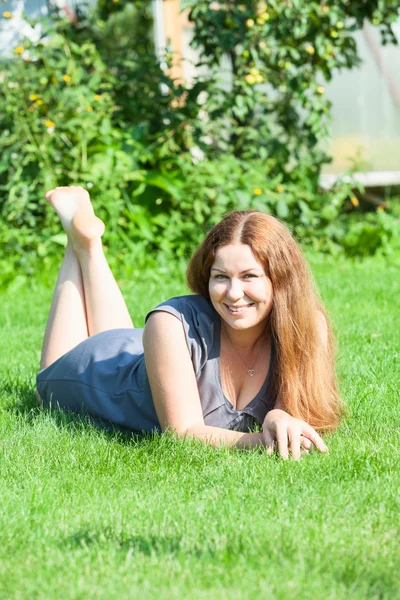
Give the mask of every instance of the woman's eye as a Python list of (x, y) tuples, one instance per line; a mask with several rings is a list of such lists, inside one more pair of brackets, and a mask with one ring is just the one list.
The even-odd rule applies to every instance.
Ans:
[[(217, 280), (223, 280), (229, 278), (225, 275), (221, 274), (218, 274), (213, 277)], [(250, 273), (248, 274), (243, 275), (242, 279), (246, 279), (255, 278), (258, 276)]]

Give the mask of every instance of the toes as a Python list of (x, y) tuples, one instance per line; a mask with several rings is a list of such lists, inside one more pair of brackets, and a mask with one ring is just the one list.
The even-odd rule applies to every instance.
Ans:
[(87, 190), (80, 186), (60, 186), (45, 192), (45, 199), (50, 202), (54, 202), (57, 198), (62, 197), (73, 197), (78, 201), (86, 201), (91, 199)]

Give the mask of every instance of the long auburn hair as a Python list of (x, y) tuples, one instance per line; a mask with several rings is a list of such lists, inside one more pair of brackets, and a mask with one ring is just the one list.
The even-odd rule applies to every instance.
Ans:
[[(343, 407), (338, 390), (335, 373), (335, 351), (333, 334), (325, 311), (318, 296), (310, 271), (298, 245), (287, 228), (276, 218), (258, 211), (233, 211), (211, 229), (203, 242), (192, 257), (187, 270), (187, 282), (193, 293), (202, 295), (210, 300), (209, 289), (210, 270), (214, 262), (217, 248), (234, 243), (240, 243), (250, 246), (255, 257), (263, 267), (273, 286), (273, 303), (269, 323), (269, 330), (275, 344), (277, 360), (273, 375), (273, 387), (276, 398), (284, 410), (294, 417), (304, 420), (318, 430), (332, 430), (338, 425), (343, 413)], [(322, 328), (324, 315), (327, 329), (327, 343), (323, 339)]]

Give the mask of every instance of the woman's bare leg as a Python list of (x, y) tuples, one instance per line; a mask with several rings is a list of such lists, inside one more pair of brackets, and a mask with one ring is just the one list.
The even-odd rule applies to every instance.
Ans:
[[(101, 242), (101, 237), (104, 231), (104, 224), (94, 214), (93, 208), (87, 191), (79, 187), (66, 187), (54, 189), (47, 193), (46, 198), (55, 209), (67, 234), (69, 241), (79, 265), (83, 284), (87, 330), (90, 336), (106, 330), (120, 328), (132, 328), (133, 324), (121, 293), (104, 255)], [(60, 320), (60, 328), (65, 320), (65, 315), (61, 313)]]
[(42, 369), (47, 367), (64, 354), (88, 337), (88, 332), (83, 284), (80, 266), (71, 244), (68, 243), (65, 254), (59, 273), (53, 297), (44, 337), (40, 367)]
[(109, 329), (128, 328), (134, 327), (125, 302), (117, 283), (105, 258), (100, 238), (97, 243), (93, 244), (90, 248), (84, 247), (76, 248), (75, 251), (79, 261), (84, 284), (88, 328), (90, 336)]

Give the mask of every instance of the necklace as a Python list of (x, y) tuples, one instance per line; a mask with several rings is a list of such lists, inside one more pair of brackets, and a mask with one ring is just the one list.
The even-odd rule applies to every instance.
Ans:
[[(223, 325), (223, 329), (230, 344), (237, 355), (246, 367), (249, 376), (252, 377), (255, 375), (255, 367), (258, 361), (261, 351), (259, 352), (253, 365), (254, 366), (249, 366), (244, 360), (235, 347), (232, 342), (229, 336), (225, 327), (224, 323), (222, 321)], [(254, 348), (256, 346), (264, 334), (265, 330), (263, 332), (256, 341), (257, 342), (254, 344)]]

